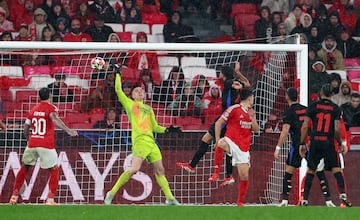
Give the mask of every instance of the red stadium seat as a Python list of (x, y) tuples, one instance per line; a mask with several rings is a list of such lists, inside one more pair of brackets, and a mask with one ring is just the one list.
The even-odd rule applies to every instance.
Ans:
[(356, 144), (360, 145), (360, 127), (350, 127), (351, 136), (350, 143), (352, 144)]
[[(234, 17), (239, 14), (257, 14), (257, 6), (254, 4), (232, 4), (232, 8), (230, 16), (233, 17)], [(243, 15), (246, 16), (248, 15)]]
[(92, 125), (93, 125), (98, 121), (100, 121), (104, 119), (104, 113), (96, 113), (88, 115), (90, 116), (89, 120)]
[(240, 39), (254, 39), (256, 38), (255, 33), (255, 29), (254, 27), (255, 21), (259, 19), (260, 18), (258, 15), (252, 14), (242, 15), (244, 14), (237, 14), (234, 19), (235, 31), (235, 35), (238, 39), (240, 36)]
[(120, 117), (120, 127), (123, 129), (131, 129), (131, 126), (127, 115), (125, 114), (121, 114)]
[(116, 33), (119, 37), (121, 42), (132, 42), (132, 32), (128, 31), (129, 32), (116, 32)]
[(34, 101), (36, 102), (38, 96), (38, 92), (37, 90), (29, 89), (26, 89), (22, 90), (17, 90), (15, 94), (16, 94), (16, 100), (17, 102)]
[(23, 67), (24, 73), (24, 77), (27, 79), (31, 77), (31, 75), (40, 75), (42, 74), (47, 75), (51, 75), (52, 70), (51, 72), (50, 66), (46, 65), (41, 65), (43, 66), (25, 66)]
[(12, 101), (13, 99), (11, 91), (2, 89), (0, 89), (0, 97), (2, 101)]
[(69, 127), (75, 129), (92, 129), (92, 125), (89, 123), (79, 122), (75, 122), (77, 123), (73, 123), (69, 124)]
[(168, 20), (167, 16), (161, 13), (154, 14), (144, 13), (142, 16), (142, 22), (146, 24), (149, 24), (150, 28), (153, 24), (166, 24)]

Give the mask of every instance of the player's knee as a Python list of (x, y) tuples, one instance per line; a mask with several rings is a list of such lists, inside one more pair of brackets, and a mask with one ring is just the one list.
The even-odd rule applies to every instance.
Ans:
[(218, 142), (218, 145), (216, 146), (223, 148), (224, 150), (227, 145), (226, 141), (222, 138), (222, 140), (221, 138)]

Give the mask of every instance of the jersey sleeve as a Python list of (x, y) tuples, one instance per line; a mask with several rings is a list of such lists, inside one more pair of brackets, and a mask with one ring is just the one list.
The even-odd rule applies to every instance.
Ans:
[(119, 102), (122, 104), (126, 112), (129, 112), (129, 108), (130, 110), (132, 103), (133, 105), (133, 100), (126, 96), (127, 95), (123, 92), (121, 80), (121, 76), (118, 74), (116, 74), (115, 83), (115, 90), (118, 97)]
[(292, 113), (291, 115), (289, 110), (290, 109), (286, 110), (283, 114), (283, 124), (289, 124), (290, 126), (292, 119)]
[(152, 128), (153, 132), (158, 133), (165, 133), (166, 127), (161, 126), (157, 123), (153, 109), (151, 109), (151, 113), (150, 118), (152, 126)]

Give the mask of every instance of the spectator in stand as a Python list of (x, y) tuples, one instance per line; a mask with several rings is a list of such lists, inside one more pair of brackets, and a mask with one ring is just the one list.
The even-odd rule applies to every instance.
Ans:
[(197, 96), (194, 93), (193, 89), (190, 84), (186, 84), (183, 89), (182, 93), (176, 96), (175, 100), (172, 101), (167, 107), (167, 108), (173, 116), (200, 116), (202, 112), (201, 110), (202, 106), (201, 99)]
[(104, 103), (103, 100), (103, 92), (104, 82), (102, 81), (97, 81), (96, 84), (95, 88), (91, 91), (89, 95), (84, 98), (81, 104), (81, 111), (84, 112), (89, 112), (93, 109), (98, 108), (103, 108)]
[(300, 20), (302, 13), (302, 6), (297, 4), (297, 5), (294, 6), (292, 12), (290, 12), (288, 16), (285, 20), (285, 22), (287, 33), (291, 33), (294, 28), (300, 26), (301, 24)]
[(328, 36), (327, 35), (322, 43), (322, 47), (317, 53), (320, 58), (324, 61), (327, 70), (343, 70), (345, 69), (343, 60), (343, 56), (340, 50), (336, 49), (337, 44), (334, 37), (335, 36), (329, 35)]
[(6, 19), (6, 12), (1, 6), (0, 9), (0, 30), (1, 32), (6, 31), (14, 31), (14, 29), (13, 22), (10, 21)]
[(306, 13), (310, 15), (312, 19), (315, 19), (317, 16), (316, 11), (317, 13), (316, 7), (315, 9), (313, 0), (305, 0), (301, 2), (303, 3), (302, 7), (303, 13)]
[(3, 41), (13, 41), (13, 38), (11, 32), (7, 31), (3, 31), (0, 36), (0, 40)]
[(325, 64), (323, 62), (320, 57), (317, 56), (317, 50), (311, 47), (309, 47), (308, 58), (308, 68), (310, 73), (313, 67), (312, 66), (315, 62), (320, 61), (322, 61), (320, 62), (324, 65), (325, 71), (326, 69)]
[(312, 19), (310, 15), (306, 13), (302, 13), (301, 18), (300, 16), (300, 21), (301, 25), (300, 26), (296, 26), (291, 32), (291, 34), (298, 33), (303, 33), (307, 35), (308, 36), (310, 34), (312, 22)]
[(308, 36), (309, 46), (311, 48), (312, 48), (317, 51), (321, 49), (321, 44), (323, 40), (321, 37), (320, 37), (318, 28), (316, 24), (313, 24), (310, 29), (310, 32)]
[(47, 86), (51, 91), (53, 97), (52, 101), (55, 103), (60, 102), (72, 102), (74, 98), (74, 95), (72, 90), (68, 88), (68, 86), (65, 82), (66, 78), (66, 75), (59, 73), (55, 75), (55, 82), (52, 83)]
[(71, 25), (70, 32), (64, 35), (63, 40), (65, 42), (91, 42), (93, 41), (90, 35), (81, 31), (81, 24), (79, 19), (75, 17), (71, 21)]
[(277, 28), (277, 33), (274, 37), (273, 39), (273, 43), (281, 44), (288, 43), (293, 43), (289, 37), (286, 31), (286, 28), (285, 23), (280, 23)]
[(67, 15), (62, 4), (60, 3), (55, 3), (52, 8), (51, 12), (48, 16), (48, 22), (54, 27), (58, 26), (57, 25), (58, 20), (57, 19), (61, 17), (66, 20), (66, 24), (69, 24), (70, 17)]
[(318, 35), (320, 40), (322, 41), (329, 33), (329, 28), (330, 24), (326, 7), (322, 4), (320, 4), (317, 9), (317, 16), (312, 23), (318, 27)]
[(262, 6), (260, 10), (260, 19), (257, 20), (254, 25), (255, 27), (255, 32), (257, 40), (257, 43), (269, 43), (271, 42), (272, 34), (272, 24), (270, 10), (268, 6)]
[(119, 37), (116, 33), (111, 33), (108, 38), (108, 41), (107, 42), (117, 43), (121, 42), (120, 38)]
[(92, 4), (89, 5), (89, 10), (97, 15), (101, 15), (105, 22), (108, 23), (114, 23), (115, 21), (115, 15), (113, 7), (109, 4), (108, 0), (94, 0)]
[(343, 29), (344, 27), (341, 22), (339, 12), (334, 10), (335, 11), (330, 12), (329, 17), (330, 24), (328, 29), (328, 33), (333, 35), (334, 36), (338, 37), (340, 33)]
[(222, 108), (221, 89), (216, 85), (212, 85), (207, 93), (205, 93), (201, 101), (202, 102), (202, 106), (204, 109), (204, 114), (206, 118), (207, 121), (209, 121), (213, 120), (222, 113)]
[(93, 126), (94, 129), (100, 128), (101, 129), (112, 129), (110, 130), (116, 129), (120, 129), (119, 120), (119, 116), (118, 116), (115, 108), (108, 108), (106, 112), (106, 114), (103, 120), (100, 120), (96, 122)]
[(351, 83), (348, 81), (343, 81), (340, 86), (340, 88), (339, 92), (331, 97), (331, 100), (340, 107), (342, 105), (348, 102), (350, 102), (351, 99), (352, 89)]
[(127, 97), (131, 98), (131, 92), (133, 88), (133, 83), (129, 80), (124, 80), (123, 84), (122, 82), (122, 87), (124, 92)]
[(182, 24), (182, 19), (181, 15), (179, 11), (173, 11), (170, 16), (170, 18), (167, 23), (168, 24), (165, 24), (163, 29), (164, 39), (166, 43), (174, 43), (178, 41), (180, 36), (181, 37), (194, 34), (193, 29), (192, 27), (185, 25)]
[(272, 30), (272, 35), (273, 37), (277, 36), (278, 32), (278, 28), (279, 24), (283, 23), (282, 14), (279, 12), (274, 12), (271, 14)]
[(340, 106), (343, 113), (343, 116), (345, 124), (346, 130), (349, 130), (350, 127), (356, 126), (360, 126), (359, 118), (360, 114), (360, 94), (356, 92), (353, 92), (351, 95), (350, 101)]
[(123, 0), (123, 7), (119, 10), (116, 13), (115, 18), (116, 16), (115, 21), (117, 23), (126, 23), (124, 24), (131, 23), (142, 23), (142, 17), (141, 12), (136, 6), (134, 1), (132, 0)]
[(81, 31), (84, 32), (88, 26), (89, 27), (94, 21), (95, 15), (96, 14), (91, 12), (88, 6), (88, 0), (78, 0), (78, 5), (77, 9), (76, 14), (75, 16), (80, 20), (81, 26)]
[(57, 34), (61, 36), (62, 39), (69, 31), (69, 20), (65, 19), (67, 18), (62, 17), (58, 17), (56, 21), (56, 27), (55, 25), (56, 33)]
[(30, 25), (33, 21), (34, 15), (34, 4), (33, 0), (25, 0), (24, 7), (24, 9), (21, 14), (20, 13), (18, 17), (17, 15), (14, 25), (15, 23), (15, 28), (18, 29), (20, 28), (22, 24)]
[(340, 89), (340, 86), (342, 82), (341, 76), (337, 73), (333, 72), (334, 73), (330, 73), (330, 83), (332, 87), (333, 91), (333, 94), (338, 94)]
[(8, 5), (7, 0), (0, 0), (0, 7), (4, 9), (6, 13), (5, 18), (8, 19), (9, 19), (9, 14), (10, 16), (9, 9)]
[[(9, 13), (10, 11), (9, 20), (12, 21), (16, 21), (18, 16), (23, 14), (25, 10), (24, 5), (24, 0), (15, 0), (11, 1), (11, 4), (9, 4)], [(9, 0), (8, 3), (10, 3)]]
[(262, 6), (266, 6), (270, 9), (271, 13), (278, 12), (282, 14), (287, 15), (289, 14), (289, 1), (287, 0), (275, 0), (277, 1), (271, 0), (263, 0), (261, 4), (261, 8)]
[(38, 7), (36, 3), (35, 5), (35, 1), (34, 3), (35, 7), (36, 5), (37, 7), (42, 9), (46, 13), (48, 17), (46, 18), (46, 21), (50, 21), (48, 20), (47, 20), (49, 17), (49, 15), (53, 13), (52, 9), (57, 2), (57, 0), (44, 0), (42, 4), (39, 4)]
[(339, 49), (342, 53), (344, 58), (350, 58), (359, 57), (360, 55), (360, 43), (355, 40), (351, 37), (351, 31), (348, 27), (344, 26), (342, 30), (340, 31), (340, 35), (338, 40), (337, 43), (337, 49)]
[(42, 34), (41, 41), (45, 41), (49, 42), (53, 40), (52, 39), (53, 34), (50, 28), (48, 27), (44, 27), (42, 31)]
[(96, 14), (94, 22), (94, 24), (90, 26), (86, 29), (85, 33), (89, 34), (94, 42), (107, 42), (108, 38), (111, 33), (114, 33), (113, 29), (109, 26), (104, 24), (105, 21), (103, 15)]
[(142, 87), (145, 93), (145, 100), (148, 101), (152, 101), (153, 93), (155, 86), (157, 86), (154, 82), (153, 80), (152, 73), (150, 69), (142, 69), (140, 72), (139, 80), (136, 86), (137, 87)]
[(183, 88), (185, 84), (184, 76), (182, 71), (180, 67), (174, 66), (171, 70), (169, 74), (168, 79), (162, 81), (160, 85), (155, 87), (153, 96), (153, 100), (159, 102), (159, 103), (167, 105), (172, 102), (175, 98), (177, 96), (182, 93)]
[(210, 86), (208, 81), (204, 75), (200, 74), (197, 75), (196, 74), (192, 80), (192, 86), (194, 89), (194, 94), (201, 99), (202, 99), (205, 94), (209, 91)]
[(308, 87), (309, 103), (311, 103), (317, 100), (318, 100), (318, 93), (323, 85), (330, 82), (330, 77), (326, 71), (325, 66), (325, 64), (319, 59), (313, 63), (310, 70), (309, 75), (309, 77), (308, 82), (309, 80)]
[(118, 112), (120, 112), (120, 105), (117, 99), (117, 96), (115, 90), (115, 74), (113, 71), (106, 73), (106, 77), (104, 82), (103, 93), (103, 106), (106, 108), (115, 108), (119, 110)]
[(360, 37), (360, 18), (359, 16), (356, 22), (356, 25), (354, 30), (353, 35), (354, 36)]
[(24, 24), (21, 24), (19, 29), (18, 30), (18, 34), (19, 32), (18, 36), (16, 36), (14, 40), (17, 41), (31, 41), (31, 37), (28, 33), (28, 25), (26, 23), (22, 23)]
[(49, 27), (52, 33), (53, 33), (54, 35), (55, 31), (51, 24), (47, 22), (46, 23), (47, 15), (43, 9), (39, 8), (37, 8), (34, 12), (34, 20), (29, 26), (29, 32), (30, 34), (33, 38), (33, 40), (41, 41), (43, 28), (45, 27)]
[[(156, 53), (148, 52), (130, 51), (128, 57), (127, 66), (135, 70), (149, 69), (153, 70), (157, 70), (159, 69), (158, 58)], [(138, 32), (136, 36), (136, 42), (141, 43), (147, 43), (148, 41), (147, 34), (144, 32)]]

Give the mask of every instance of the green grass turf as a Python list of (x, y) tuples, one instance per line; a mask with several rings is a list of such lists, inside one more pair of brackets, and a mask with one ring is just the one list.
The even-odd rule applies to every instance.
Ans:
[(63, 205), (55, 206), (33, 205), (0, 205), (0, 219), (3, 220), (46, 220), (66, 219), (73, 220), (109, 220), (113, 219), (130, 220), (137, 220), (144, 219), (159, 220), (163, 219), (170, 220), (189, 220), (193, 219), (200, 220), (228, 220), (226, 219), (253, 220), (261, 219), (268, 220), (280, 220), (284, 219), (295, 220), (308, 220), (312, 219), (319, 220), (330, 220), (334, 219), (339, 220), (353, 220), (360, 218), (360, 207), (344, 208), (337, 207), (335, 208), (330, 208), (322, 206), (296, 207), (291, 207), (257, 206), (240, 207), (232, 206), (164, 206), (124, 205), (113, 205), (109, 206), (99, 205)]

